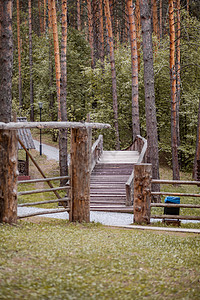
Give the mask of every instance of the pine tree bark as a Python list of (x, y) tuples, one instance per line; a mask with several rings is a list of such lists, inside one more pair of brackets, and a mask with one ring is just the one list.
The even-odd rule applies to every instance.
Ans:
[(51, 2), (51, 13), (53, 34), (54, 44), (54, 54), (55, 62), (56, 80), (57, 93), (58, 111), (58, 120), (61, 120), (61, 116), (60, 99), (60, 76), (61, 72), (60, 65), (60, 55), (59, 48), (58, 35), (57, 22), (56, 9), (55, 0), (50, 0)]
[(46, 0), (44, 0), (44, 8), (43, 12), (44, 10), (43, 23), (43, 28), (45, 34), (46, 31), (46, 14), (47, 4)]
[(80, 4), (80, 0), (77, 0), (77, 28), (80, 32), (81, 30), (81, 13)]
[[(156, 112), (155, 100), (154, 81), (153, 54), (152, 36), (151, 19), (151, 15), (150, 8), (148, 4), (148, 0), (140, 0), (140, 9), (142, 30), (143, 50), (144, 72), (145, 99), (146, 126), (147, 134), (147, 145), (148, 143), (147, 152), (147, 162), (152, 164), (152, 174), (153, 178), (158, 179), (159, 177), (159, 166), (158, 143), (157, 125)], [(152, 191), (159, 191), (159, 185), (153, 183), (152, 187)], [(156, 202), (160, 199), (155, 197), (151, 200)]]
[(169, 18), (170, 40), (170, 70), (171, 92), (171, 138), (172, 156), (173, 178), (175, 180), (179, 180), (180, 178), (179, 172), (178, 153), (178, 148), (177, 129), (177, 117), (176, 92), (177, 92), (176, 87), (176, 75), (175, 54), (175, 39), (176, 39), (175, 35), (174, 14), (173, 0), (169, 0)]
[(131, 56), (132, 76), (132, 126), (133, 142), (138, 134), (139, 136), (140, 134), (140, 127), (139, 116), (138, 87), (138, 65), (137, 48), (136, 31), (135, 20), (133, 10), (133, 5), (132, 0), (127, 0), (126, 2), (129, 21), (129, 30), (131, 49)]
[(93, 29), (93, 22), (92, 13), (91, 0), (87, 0), (87, 4), (88, 16), (88, 28), (89, 38), (89, 42), (91, 50), (91, 67), (94, 68), (94, 50), (93, 46), (94, 42)]
[(163, 3), (162, 5), (162, 0), (160, 0), (159, 14), (160, 22), (159, 30), (160, 32), (160, 39), (162, 39), (162, 7)]
[(17, 0), (17, 36), (18, 52), (18, 72), (19, 78), (18, 83), (19, 99), (19, 106), (21, 110), (22, 108), (23, 103), (22, 94), (22, 86), (21, 69), (21, 49), (20, 32), (20, 5), (19, 0)]
[(181, 97), (181, 78), (180, 74), (181, 66), (181, 29), (180, 8), (180, 0), (177, 0), (176, 5), (177, 3), (177, 8), (176, 12), (177, 16), (177, 41), (176, 48), (177, 54), (176, 73), (176, 77), (177, 95), (177, 105), (176, 103), (177, 109), (177, 113), (176, 111), (177, 117), (177, 133), (178, 147), (180, 144), (180, 136), (179, 117), (179, 113)]
[(193, 172), (193, 179), (198, 180), (200, 180), (200, 101), (199, 101), (198, 118), (197, 130), (196, 147), (195, 157), (194, 161)]
[(33, 87), (33, 74), (32, 67), (33, 69), (32, 52), (32, 24), (31, 7), (31, 0), (28, 0), (28, 4), (29, 16), (28, 21), (29, 19), (29, 60), (30, 78), (30, 119), (33, 123), (34, 119), (34, 104)]
[(12, 101), (12, 75), (13, 53), (12, 27), (12, 0), (0, 0), (0, 7), (1, 11), (0, 20), (1, 27), (0, 36), (0, 118), (1, 122), (7, 123), (11, 121)]
[(38, 8), (39, 20), (40, 30), (40, 34), (43, 34), (43, 22), (41, 12), (41, 0), (38, 0)]
[(158, 39), (159, 39), (159, 34), (158, 21), (157, 6), (156, 0), (151, 0), (152, 7), (153, 23), (153, 31)]
[[(66, 59), (67, 51), (67, 0), (62, 0), (62, 29), (61, 50), (61, 78), (60, 93), (61, 115), (61, 121), (67, 121), (67, 110), (66, 106), (67, 88), (67, 63)], [(67, 129), (61, 129), (59, 132), (59, 156), (60, 172), (60, 176), (64, 176), (68, 175), (68, 161), (67, 140)], [(66, 184), (67, 180), (65, 179), (60, 181), (60, 185), (63, 186)]]
[(136, 20), (136, 28), (137, 44), (137, 49), (138, 65), (138, 73), (140, 70), (140, 45), (141, 47), (140, 42), (141, 35), (140, 37), (141, 26), (140, 15), (140, 11), (139, 0), (136, 0), (135, 18)]
[[(16, 131), (0, 130), (0, 204), (0, 222), (13, 223), (17, 223), (17, 177), (18, 173), (17, 168), (17, 148)], [(7, 123), (11, 121), (12, 93), (12, 74), (13, 52), (12, 27), (12, 0), (0, 0), (0, 39), (0, 90), (0, 120)]]
[(115, 132), (116, 146), (116, 150), (119, 150), (120, 148), (119, 132), (118, 119), (118, 111), (117, 94), (117, 90), (116, 71), (115, 67), (114, 50), (114, 46), (112, 28), (110, 11), (109, 2), (108, 0), (104, 0), (105, 10), (106, 21), (108, 32), (108, 38), (110, 55), (110, 59), (112, 78), (112, 89), (113, 101), (114, 121)]
[(102, 0), (99, 0), (99, 22), (100, 22), (99, 26), (100, 42), (100, 59), (103, 66), (104, 60), (104, 36), (103, 21), (103, 9)]

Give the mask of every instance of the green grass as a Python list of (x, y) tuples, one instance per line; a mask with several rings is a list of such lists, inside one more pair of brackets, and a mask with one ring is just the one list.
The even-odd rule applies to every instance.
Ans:
[(199, 299), (200, 289), (200, 262), (199, 258), (200, 236), (191, 234), (176, 234), (162, 233), (106, 228), (97, 224), (71, 224), (58, 220), (49, 220), (45, 222), (43, 218), (41, 223), (31, 223), (24, 221), (19, 222), (18, 226), (0, 225), (0, 299), (104, 299)]

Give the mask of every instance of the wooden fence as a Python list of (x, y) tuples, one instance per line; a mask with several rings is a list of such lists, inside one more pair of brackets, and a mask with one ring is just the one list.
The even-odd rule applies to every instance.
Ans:
[[(1, 208), (0, 213), (0, 222), (11, 223), (17, 223), (17, 196), (25, 194), (25, 192), (17, 193), (17, 179), (18, 175), (17, 164), (18, 141), (17, 136), (17, 129), (24, 128), (37, 128), (41, 129), (46, 128), (71, 128), (71, 150), (70, 179), (70, 188), (71, 198), (69, 210), (69, 217), (70, 221), (86, 222), (90, 222), (90, 205), (89, 201), (90, 195), (90, 180), (91, 158), (91, 139), (92, 129), (103, 129), (110, 128), (109, 124), (96, 123), (66, 122), (16, 122), (4, 123), (0, 122), (0, 143), (3, 147), (0, 147), (0, 156), (2, 160), (0, 164), (0, 174), (1, 178), (0, 183), (0, 204)], [(51, 188), (49, 191), (57, 192), (58, 188), (53, 188), (49, 179), (45, 179)], [(46, 192), (43, 190), (34, 191), (34, 193)]]
[[(43, 201), (33, 202), (29, 202), (21, 204), (18, 204), (18, 207), (36, 206), (38, 205), (54, 203), (58, 203), (58, 202), (62, 204), (64, 208), (54, 209), (39, 211), (33, 213), (25, 214), (21, 216), (18, 216), (18, 219), (34, 216), (46, 214), (58, 213), (63, 212), (69, 212), (70, 210), (70, 200), (71, 202), (70, 193), (70, 187), (69, 180), (67, 185), (62, 187), (56, 187), (48, 189), (40, 189), (30, 190), (21, 192), (17, 192), (18, 196), (25, 195), (35, 194), (37, 193), (54, 192), (60, 190), (68, 190), (68, 197), (64, 197), (56, 199)], [(18, 185), (25, 184), (43, 182), (50, 182), (53, 180), (67, 179), (70, 180), (70, 176), (62, 176), (58, 177), (46, 178), (27, 180), (18, 182)]]
[(186, 185), (195, 185), (199, 186), (200, 182), (198, 181), (186, 181), (162, 180), (152, 179), (152, 168), (151, 164), (136, 164), (134, 167), (134, 205), (133, 209), (134, 213), (134, 222), (140, 224), (144, 223), (149, 224), (150, 222), (150, 218), (163, 219), (163, 220), (167, 219), (186, 220), (200, 220), (200, 215), (198, 216), (171, 215), (166, 214), (158, 215), (151, 215), (151, 207), (159, 207), (166, 208), (164, 207), (173, 208), (200, 208), (200, 205), (184, 204), (157, 203), (151, 203), (151, 195), (164, 195), (184, 197), (200, 197), (200, 194), (190, 193), (168, 192), (160, 191), (162, 192), (151, 192), (151, 184), (155, 183), (158, 184)]

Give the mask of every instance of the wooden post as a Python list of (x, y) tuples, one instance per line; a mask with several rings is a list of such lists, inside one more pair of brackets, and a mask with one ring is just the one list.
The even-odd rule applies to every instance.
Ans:
[(7, 130), (0, 130), (0, 223), (4, 222), (12, 224), (17, 222), (17, 185), (18, 167), (18, 163), (17, 154), (18, 152), (17, 133), (14, 129), (13, 131)]
[(134, 167), (134, 219), (134, 223), (143, 224), (141, 223), (149, 224), (150, 222), (150, 216), (151, 194), (151, 189), (152, 169), (152, 165), (150, 164), (136, 164)]
[(81, 222), (85, 221), (86, 222), (90, 222), (90, 168), (91, 152), (90, 143), (89, 130), (84, 128), (71, 129), (71, 163), (70, 167), (71, 183), (71, 206), (69, 219), (73, 222)]

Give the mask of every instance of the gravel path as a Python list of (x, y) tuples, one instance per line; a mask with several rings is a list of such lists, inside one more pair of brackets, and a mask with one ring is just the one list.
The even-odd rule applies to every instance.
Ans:
[[(104, 224), (102, 225), (118, 226), (129, 225), (134, 222), (133, 221), (133, 215), (131, 214), (125, 213), (103, 212), (97, 212), (94, 211), (90, 212), (90, 221), (98, 222)], [(59, 151), (57, 148), (44, 144), (42, 144), (42, 153), (46, 155), (48, 160), (49, 159), (53, 159), (57, 161), (59, 161)], [(31, 213), (39, 211), (44, 211), (44, 209), (35, 207), (18, 207), (18, 216), (22, 216)], [(43, 215), (41, 216), (51, 218), (68, 219), (70, 215), (66, 212), (62, 213), (50, 214)], [(35, 140), (34, 139), (35, 146), (37, 151), (39, 151), (39, 142)], [(195, 223), (199, 221), (188, 221), (182, 220), (182, 223), (189, 223), (187, 222)], [(160, 221), (158, 220), (153, 219), (150, 221), (155, 222)]]

